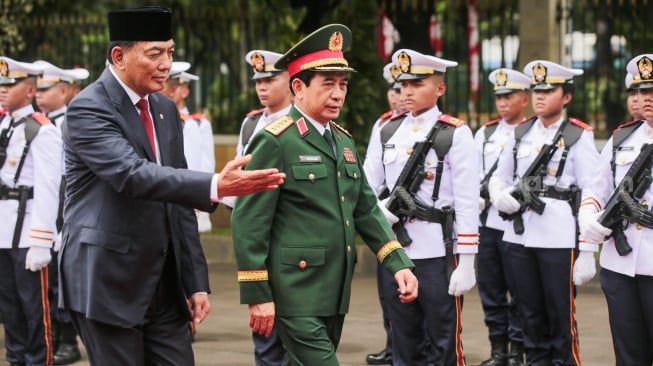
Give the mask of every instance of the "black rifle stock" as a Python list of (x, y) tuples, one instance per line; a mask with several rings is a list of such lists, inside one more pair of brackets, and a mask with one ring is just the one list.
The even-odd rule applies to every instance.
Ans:
[(412, 241), (405, 229), (403, 225), (406, 219), (414, 214), (415, 210), (415, 206), (414, 197), (425, 177), (424, 163), (426, 156), (433, 145), (433, 142), (438, 131), (438, 123), (428, 133), (425, 140), (417, 142), (413, 145), (413, 150), (408, 160), (404, 166), (396, 182), (392, 192), (388, 192), (388, 187), (384, 188), (379, 196), (380, 199), (388, 198), (386, 208), (392, 213), (401, 220), (393, 226), (399, 242), (405, 246), (409, 245)]
[(520, 204), (520, 208), (517, 212), (510, 214), (499, 212), (499, 215), (505, 220), (513, 221), (514, 232), (521, 235), (524, 231), (522, 214), (529, 208), (533, 211), (540, 215), (543, 213), (546, 203), (540, 199), (539, 194), (543, 189), (543, 184), (542, 179), (546, 172), (547, 165), (551, 159), (557, 148), (557, 143), (563, 137), (564, 124), (558, 131), (551, 144), (543, 144), (539, 153), (518, 182), (514, 187), (511, 194)]
[(649, 210), (647, 206), (641, 205), (637, 202), (650, 186), (653, 179), (651, 176), (651, 168), (653, 165), (653, 144), (644, 144), (639, 154), (605, 205), (605, 209), (599, 218), (598, 222), (602, 225), (612, 230), (611, 236), (615, 241), (615, 247), (619, 255), (623, 256), (629, 254), (632, 250), (627, 241), (624, 231), (626, 227), (625, 221), (637, 223), (648, 228), (653, 228), (653, 213)]

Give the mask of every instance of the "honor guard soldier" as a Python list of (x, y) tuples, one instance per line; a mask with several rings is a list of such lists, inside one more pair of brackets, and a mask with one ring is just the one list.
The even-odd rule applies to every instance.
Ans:
[(176, 93), (180, 84), (179, 79), (182, 73), (190, 68), (190, 63), (181, 61), (173, 61), (171, 67), (170, 72), (164, 89), (162, 93), (172, 100), (180, 111), (180, 115), (183, 125), (184, 153), (188, 167), (187, 169), (201, 171), (201, 138), (199, 124), (191, 115), (181, 112), (180, 106), (184, 103), (180, 93)]
[(588, 193), (584, 195), (579, 218), (583, 238), (589, 243), (603, 244), (600, 256), (600, 283), (607, 302), (610, 327), (617, 365), (653, 365), (653, 320), (650, 316), (650, 311), (653, 307), (653, 224), (649, 208), (653, 199), (653, 188), (651, 184), (651, 167), (653, 163), (653, 85), (653, 54), (642, 54), (631, 59), (627, 65), (627, 71), (634, 77), (631, 85), (638, 93), (639, 107), (644, 119), (627, 122), (615, 130), (603, 149), (594, 173), (594, 179)]
[[(370, 135), (370, 141), (373, 139), (379, 139), (378, 131), (382, 126), (393, 118), (402, 113), (407, 113), (400, 101), (400, 92), (401, 84), (396, 82), (395, 78), (399, 73), (399, 67), (392, 62), (385, 65), (383, 69), (383, 77), (388, 84), (387, 96), (387, 100), (390, 110), (384, 113), (374, 122)], [(377, 288), (382, 312), (383, 324), (386, 335), (386, 344), (384, 349), (377, 353), (368, 354), (366, 357), (366, 363), (371, 365), (392, 364), (392, 352), (391, 325), (387, 313), (385, 301), (387, 297), (394, 296), (394, 293), (386, 294), (383, 291), (383, 278), (385, 270), (381, 264), (377, 262)], [(366, 169), (367, 158), (364, 167)]]
[(635, 77), (631, 74), (627, 72), (624, 82), (626, 87), (627, 97), (627, 108), (628, 114), (631, 118), (631, 120), (639, 120), (643, 118), (640, 112), (639, 102), (638, 97), (638, 89), (634, 87), (633, 81)]
[(579, 241), (576, 220), (581, 191), (588, 186), (593, 176), (598, 156), (591, 127), (576, 119), (564, 116), (564, 109), (572, 99), (574, 90), (573, 77), (584, 73), (579, 69), (571, 69), (546, 60), (535, 60), (525, 66), (524, 73), (531, 78), (531, 101), (535, 116), (517, 126), (501, 152), (498, 165), (489, 183), (490, 199), (501, 217), (508, 221), (505, 225), (503, 239), (510, 247), (508, 254), (508, 266), (515, 275), (514, 289), (522, 322), (526, 360), (527, 364), (566, 365), (581, 365), (575, 309), (575, 286), (589, 281), (595, 273), (594, 253), (597, 247)]
[[(199, 81), (199, 76), (184, 71), (175, 76), (177, 83), (175, 94), (175, 101), (183, 120), (188, 115), (199, 125), (199, 156), (200, 160), (198, 170), (211, 173), (215, 173), (215, 162), (213, 133), (211, 123), (203, 113), (191, 114), (185, 102), (190, 93), (190, 81)], [(196, 211), (199, 232), (210, 232), (212, 227), (209, 213), (197, 210)], [(197, 142), (192, 143), (197, 144)]]
[[(380, 206), (408, 254), (416, 266), (415, 273), (420, 283), (420, 296), (416, 302), (405, 304), (392, 297), (388, 306), (392, 330), (393, 355), (392, 364), (398, 366), (408, 365), (413, 366), (427, 365), (431, 357), (437, 365), (453, 366), (464, 363), (461, 336), (462, 295), (475, 285), (474, 260), (478, 245), (478, 160), (476, 154), (469, 154), (469, 146), (473, 146), (473, 134), (464, 121), (442, 113), (437, 105), (438, 98), (444, 94), (446, 87), (444, 76), (447, 68), (457, 66), (456, 62), (422, 54), (412, 50), (402, 49), (393, 53), (392, 60), (402, 70), (397, 79), (401, 86), (401, 95), (410, 113), (385, 124), (379, 131), (380, 138), (370, 141), (366, 161), (366, 171), (371, 186), (381, 196)], [(431, 342), (433, 355), (427, 358), (423, 351), (427, 339)], [(385, 280), (385, 286), (396, 286), (392, 280)]]
[(287, 173), (286, 181), (279, 190), (238, 198), (232, 214), (232, 232), (238, 269), (241, 303), (249, 305), (250, 325), (253, 331), (266, 336), (276, 329), (286, 349), (287, 365), (339, 365), (336, 354), (351, 296), (351, 285), (356, 259), (356, 231), (396, 280), (395, 291), (398, 301), (411, 302), (417, 297), (417, 281), (412, 272), (413, 264), (397, 241), (377, 204), (376, 196), (367, 183), (355, 144), (347, 131), (332, 121), (340, 115), (348, 88), (348, 72), (353, 72), (342, 52), (349, 47), (353, 35), (345, 25), (331, 24), (316, 30), (287, 51), (274, 65), (279, 70), (287, 69), (295, 102), (288, 113), (253, 136), (246, 151), (254, 156), (244, 169), (255, 169), (260, 166), (271, 166)]
[[(278, 53), (264, 50), (253, 50), (246, 53), (245, 60), (252, 67), (254, 72), (252, 78), (255, 83), (256, 92), (260, 103), (264, 108), (253, 110), (246, 115), (242, 123), (236, 150), (236, 157), (245, 156), (250, 139), (258, 132), (281, 117), (287, 115), (292, 105), (293, 96), (289, 88), (289, 78), (287, 70), (277, 69), (273, 64), (283, 55)], [(225, 197), (221, 202), (231, 207), (235, 205), (232, 197)]]
[(513, 247), (502, 241), (505, 222), (499, 215), (495, 207), (491, 204), (487, 188), (489, 180), (497, 166), (500, 155), (508, 139), (512, 138), (515, 127), (524, 120), (524, 112), (529, 103), (530, 77), (518, 71), (504, 68), (491, 71), (489, 78), (495, 97), (495, 106), (500, 117), (484, 124), (475, 134), (475, 143), (480, 154), (481, 170), (480, 168), (481, 197), (479, 201), (480, 217), (480, 242), (478, 254), (478, 287), (485, 318), (485, 323), (488, 328), (491, 347), (491, 357), (480, 364), (480, 366), (522, 366), (524, 362), (522, 328), (514, 290), (514, 276), (508, 264), (508, 252)]
[(51, 328), (48, 297), (48, 264), (51, 260), (51, 250), (56, 234), (56, 222), (60, 186), (62, 141), (60, 131), (42, 114), (34, 111), (32, 104), (37, 86), (37, 77), (42, 74), (43, 69), (30, 63), (21, 62), (2, 56), (0, 60), (0, 103), (7, 112), (0, 123), (0, 215), (3, 219), (0, 225), (0, 309), (4, 316), (6, 359), (13, 365), (52, 365)]
[[(58, 308), (58, 282), (57, 253), (59, 249), (63, 219), (63, 207), (65, 183), (63, 153), (62, 155), (61, 184), (59, 192), (59, 206), (56, 223), (57, 233), (53, 253), (53, 259), (49, 265), (50, 289), (50, 310), (52, 322), (52, 342), (54, 354), (53, 359), (53, 365), (66, 365), (71, 364), (81, 359), (81, 354), (77, 342), (77, 334), (72, 323), (70, 315), (66, 310)], [(38, 78), (37, 83), (36, 102), (39, 108), (61, 131), (65, 120), (68, 97), (72, 91), (72, 85), (80, 80), (88, 78), (89, 72), (85, 69), (80, 68), (64, 70), (46, 61), (40, 60), (33, 63), (43, 67), (43, 75)]]

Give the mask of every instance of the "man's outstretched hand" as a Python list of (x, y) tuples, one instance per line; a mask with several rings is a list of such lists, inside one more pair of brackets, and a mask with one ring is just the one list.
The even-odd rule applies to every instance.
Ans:
[(275, 168), (248, 171), (240, 169), (251, 160), (251, 154), (246, 156), (229, 161), (220, 173), (218, 180), (218, 193), (220, 197), (231, 196), (242, 196), (258, 192), (276, 189), (284, 182), (285, 177), (285, 173), (281, 173)]

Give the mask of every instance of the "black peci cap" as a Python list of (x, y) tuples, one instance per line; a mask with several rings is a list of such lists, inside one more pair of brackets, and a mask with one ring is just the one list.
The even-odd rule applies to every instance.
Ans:
[(110, 37), (110, 41), (166, 41), (173, 38), (172, 21), (172, 13), (170, 9), (156, 6), (143, 7), (110, 12), (108, 13), (108, 21)]

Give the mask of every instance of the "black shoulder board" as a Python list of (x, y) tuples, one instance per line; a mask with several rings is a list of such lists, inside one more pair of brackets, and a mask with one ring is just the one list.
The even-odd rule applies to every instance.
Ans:
[(251, 138), (259, 119), (262, 115), (262, 112), (257, 114), (248, 114), (248, 115), (243, 125), (241, 136), (241, 142), (242, 146), (246, 146)]
[(408, 113), (406, 113), (396, 117), (392, 119), (381, 127), (380, 136), (382, 146), (383, 144), (384, 146), (396, 131), (406, 117), (407, 117)]
[(612, 138), (612, 142), (613, 148), (620, 146), (623, 141), (639, 127), (640, 127), (643, 122), (644, 124), (644, 120), (634, 120), (623, 124), (613, 131)]

